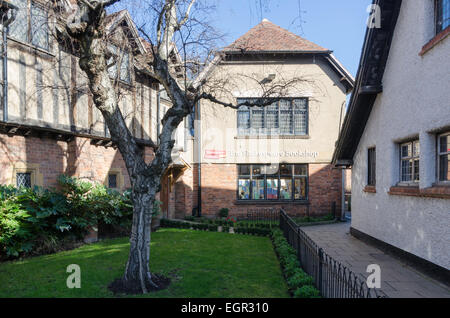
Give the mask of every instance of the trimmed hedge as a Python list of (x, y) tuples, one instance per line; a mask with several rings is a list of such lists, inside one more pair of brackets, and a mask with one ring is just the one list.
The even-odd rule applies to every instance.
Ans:
[(268, 222), (267, 223), (261, 222), (254, 222), (246, 220), (236, 221), (231, 220), (230, 217), (228, 219), (224, 218), (211, 219), (209, 218), (203, 217), (186, 216), (184, 220), (199, 223), (214, 224), (218, 226), (227, 226), (237, 228), (237, 227), (252, 228), (262, 228), (271, 230), (273, 228), (278, 226), (277, 224)]
[(290, 246), (280, 229), (274, 229), (271, 233), (271, 237), (276, 253), (277, 254), (291, 295), (295, 298), (316, 298), (320, 297), (320, 293), (314, 286), (314, 279), (302, 270), (299, 263), (296, 251)]
[(237, 225), (233, 222), (228, 222), (222, 221), (216, 222), (213, 220), (209, 220), (202, 223), (191, 223), (183, 221), (166, 219), (161, 219), (160, 227), (183, 228), (191, 228), (195, 230), (201, 230), (218, 231), (218, 227), (221, 226), (222, 228), (222, 232), (228, 233), (230, 231), (230, 227), (234, 229), (234, 233), (239, 234), (249, 235), (266, 236), (270, 236), (271, 231), (269, 229), (256, 227), (247, 226)]

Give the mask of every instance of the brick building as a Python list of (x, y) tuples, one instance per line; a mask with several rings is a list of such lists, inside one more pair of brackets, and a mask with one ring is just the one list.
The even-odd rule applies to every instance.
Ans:
[[(198, 105), (195, 115), (181, 124), (176, 133), (172, 164), (163, 177), (160, 196), (164, 217), (181, 218), (198, 210), (205, 216), (216, 216), (220, 208), (229, 208), (232, 215), (244, 215), (250, 207), (283, 207), (291, 214), (329, 214), (333, 202), (340, 212), (342, 192), (342, 171), (331, 167), (331, 159), (339, 129), (340, 116), (344, 109), (346, 96), (353, 87), (353, 79), (331, 52), (267, 21), (263, 21), (223, 51), (223, 55), (205, 75), (214, 80), (225, 80), (219, 99), (232, 102), (261, 97), (261, 88), (281, 83), (281, 79), (293, 80), (293, 84), (287, 88), (285, 98), (268, 107), (236, 110), (204, 101)], [(84, 73), (79, 69), (77, 53), (54, 28), (57, 15), (45, 0), (11, 0), (18, 10), (5, 38), (7, 50), (2, 65), (2, 94), (0, 112), (0, 184), (52, 187), (57, 185), (57, 177), (62, 174), (102, 183), (122, 191), (130, 186), (125, 164), (110, 137), (102, 116), (93, 104)], [(109, 53), (113, 62), (110, 71), (120, 96), (120, 108), (130, 129), (138, 141), (148, 161), (152, 159), (154, 142), (157, 143), (160, 121), (170, 105), (169, 98), (147, 71), (145, 65), (151, 57), (149, 44), (141, 39), (128, 12), (121, 11), (108, 16), (106, 29), (110, 38)], [(179, 58), (175, 48), (172, 59)]]
[(245, 100), (261, 98), (270, 87), (284, 86), (283, 99), (265, 107), (242, 107), (238, 109), (229, 108), (202, 99), (196, 113), (196, 120), (194, 150), (194, 178), (202, 191), (193, 193), (201, 202), (200, 208), (202, 216), (216, 216), (221, 208), (228, 208), (231, 215), (245, 215), (248, 209), (282, 207), (291, 214), (302, 215), (308, 214), (315, 215), (330, 213), (335, 203), (337, 214), (341, 211), (343, 170), (332, 168), (331, 161), (335, 142), (338, 137), (340, 118), (345, 111), (346, 95), (353, 89), (353, 78), (328, 50), (275, 25), (266, 19), (223, 50), (221, 57), (215, 60), (207, 75), (214, 82), (220, 83), (214, 93), (220, 100), (231, 103), (238, 103)]
[[(2, 39), (8, 49), (3, 51), (4, 61), (0, 63), (1, 87), (0, 110), (0, 183), (31, 187), (35, 185), (48, 188), (56, 186), (58, 176), (63, 174), (101, 183), (119, 190), (131, 187), (125, 163), (111, 139), (101, 113), (94, 105), (85, 74), (79, 67), (76, 49), (54, 27), (58, 14), (48, 1), (12, 0), (8, 2), (16, 7), (15, 17)], [(128, 126), (142, 148), (144, 156), (150, 161), (153, 155), (153, 141), (157, 140), (159, 121), (170, 106), (169, 100), (160, 87), (159, 83), (146, 72), (145, 63), (151, 56), (148, 44), (140, 38), (128, 11), (120, 11), (107, 17), (106, 26), (110, 40), (108, 51), (113, 62), (109, 69), (120, 97), (120, 108)], [(177, 132), (174, 157), (183, 158), (184, 130)], [(174, 202), (174, 192), (169, 190), (160, 198), (164, 201), (165, 213), (169, 213), (169, 201)], [(175, 163), (167, 172), (165, 178), (184, 167), (182, 160), (181, 167)], [(3, 16), (3, 22), (11, 16), (11, 12)], [(174, 50), (172, 58), (178, 58)], [(2, 1), (2, 7), (8, 3)], [(173, 203), (170, 209), (174, 210)]]

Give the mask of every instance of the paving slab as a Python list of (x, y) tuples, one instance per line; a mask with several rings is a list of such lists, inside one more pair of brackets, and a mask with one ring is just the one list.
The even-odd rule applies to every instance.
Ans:
[(450, 288), (443, 284), (420, 272), (389, 254), (354, 237), (350, 233), (350, 222), (345, 222), (332, 224), (302, 227), (302, 228), (318, 246), (322, 247), (325, 252), (346, 266), (356, 274), (362, 277), (367, 277), (366, 269), (369, 264), (376, 264), (380, 265), (381, 271), (381, 289), (388, 297), (395, 298), (450, 298)]

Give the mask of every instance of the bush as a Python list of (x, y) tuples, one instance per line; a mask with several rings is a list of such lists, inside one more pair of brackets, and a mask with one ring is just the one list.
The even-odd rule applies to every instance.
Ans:
[(274, 247), (277, 254), (278, 255), (283, 272), (290, 291), (294, 291), (294, 297), (299, 298), (314, 298), (319, 297), (320, 293), (313, 285), (314, 279), (303, 271), (300, 267), (300, 264), (298, 260), (296, 251), (289, 245), (281, 230), (277, 229), (273, 229), (271, 232), (271, 236)]
[(60, 190), (36, 187), (32, 189), (26, 188), (16, 188), (12, 186), (0, 186), (0, 254), (9, 257), (17, 257), (23, 254), (28, 254), (61, 250), (61, 245), (82, 239), (90, 227), (94, 226), (101, 222), (121, 226), (130, 225), (133, 210), (129, 192), (121, 193), (108, 189), (104, 186), (61, 175), (58, 180)]
[(211, 231), (217, 232), (218, 228), (218, 226), (216, 225), (211, 224), (209, 225), (208, 226), (208, 230)]
[(288, 286), (291, 291), (294, 291), (301, 287), (308, 285), (309, 285), (313, 286), (314, 282), (314, 279), (310, 276), (305, 273), (302, 269), (298, 268), (296, 269), (295, 269), (293, 273), (287, 281)]
[(229, 213), (229, 209), (227, 208), (222, 208), (221, 210), (220, 208), (219, 215), (219, 216), (223, 218), (227, 218)]
[(309, 285), (305, 285), (297, 289), (294, 293), (294, 298), (320, 298), (320, 292), (313, 286)]

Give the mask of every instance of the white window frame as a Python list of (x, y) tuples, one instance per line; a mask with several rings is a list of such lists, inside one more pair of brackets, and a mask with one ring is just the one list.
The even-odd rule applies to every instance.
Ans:
[[(420, 141), (419, 139), (415, 139), (410, 141), (399, 144), (399, 185), (410, 186), (418, 186), (420, 181)], [(402, 161), (406, 161), (404, 160), (411, 160), (413, 161), (411, 173), (411, 180), (407, 181), (403, 181), (402, 168)], [(411, 145), (411, 156), (407, 156), (403, 157), (402, 154), (402, 147), (405, 146), (409, 146), (407, 145)], [(415, 170), (414, 160), (419, 160), (419, 179), (415, 180), (414, 176), (416, 171)], [(415, 154), (415, 144), (419, 144), (419, 150), (418, 154)]]
[(437, 152), (436, 150), (437, 158), (437, 166), (436, 164), (437, 169), (436, 173), (437, 183), (440, 184), (450, 184), (450, 180), (441, 180), (440, 177), (440, 157), (445, 155), (449, 155), (450, 153), (450, 152), (447, 148), (447, 152), (441, 152), (440, 150), (441, 146), (440, 141), (442, 137), (446, 136), (450, 136), (450, 132), (446, 132), (437, 136)]

